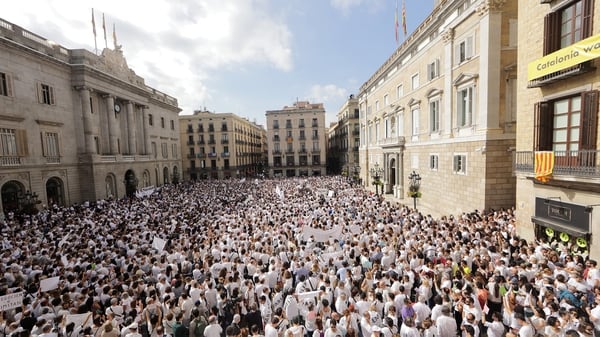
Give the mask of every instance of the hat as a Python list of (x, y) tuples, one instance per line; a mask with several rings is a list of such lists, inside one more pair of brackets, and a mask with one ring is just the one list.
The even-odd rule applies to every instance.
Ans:
[(128, 326), (128, 329), (138, 329), (138, 325), (137, 322), (136, 322), (132, 323), (132, 324)]

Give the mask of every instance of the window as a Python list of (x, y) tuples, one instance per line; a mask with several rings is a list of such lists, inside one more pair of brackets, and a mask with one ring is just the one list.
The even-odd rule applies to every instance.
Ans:
[(436, 154), (431, 154), (429, 160), (429, 166), (430, 170), (438, 171), (439, 156)]
[(13, 96), (12, 89), (12, 77), (8, 74), (0, 72), (0, 95), (5, 96)]
[(278, 120), (274, 120), (273, 123), (273, 128), (275, 129), (279, 129), (279, 124)]
[(469, 36), (460, 42), (455, 46), (455, 56), (456, 64), (459, 64), (468, 60), (473, 56), (473, 36)]
[(177, 158), (177, 144), (172, 144), (172, 156), (173, 158)]
[(591, 36), (592, 17), (593, 9), (593, 0), (581, 0), (577, 1), (571, 1), (568, 5), (563, 7), (558, 10), (546, 15), (544, 25), (544, 56), (555, 51), (568, 46), (576, 42)]
[(27, 156), (28, 152), (27, 139), (25, 130), (16, 129), (0, 128), (0, 166), (21, 165), (20, 157)]
[(312, 130), (312, 139), (319, 139), (319, 137), (318, 130)]
[(458, 127), (470, 126), (472, 121), (473, 107), (473, 87), (468, 87), (463, 89), (459, 89), (457, 93), (457, 119)]
[(161, 117), (161, 128), (163, 128), (164, 130), (165, 126), (165, 118), (163, 117)]
[(60, 156), (59, 149), (59, 142), (58, 133), (48, 132), (43, 132), (42, 134), (43, 146), (42, 150), (43, 152), (43, 156), (48, 157), (53, 157), (55, 158)]
[(415, 74), (411, 77), (411, 82), (412, 88), (413, 90), (418, 88), (419, 86), (419, 73)]
[(375, 104), (375, 111), (379, 111), (379, 101), (376, 101)]
[(439, 59), (437, 59), (431, 63), (430, 62), (427, 66), (427, 71), (428, 81), (438, 77), (439, 75)]
[(168, 147), (167, 143), (161, 143), (161, 148), (162, 156), (163, 158), (167, 158), (168, 156)]
[(385, 94), (383, 98), (383, 103), (386, 108), (389, 104), (389, 98), (388, 94)]
[(304, 128), (305, 126), (304, 119), (299, 119), (299, 128)]
[(397, 98), (401, 98), (404, 95), (403, 90), (403, 85), (398, 85), (396, 89), (397, 97)]
[[(170, 128), (171, 130), (175, 130), (175, 125), (174, 120), (170, 120)], [(191, 125), (190, 128), (191, 130)]]
[(459, 174), (466, 174), (466, 155), (462, 154), (455, 154), (453, 158), (453, 172)]
[(565, 157), (572, 157), (573, 161), (568, 164), (581, 165), (584, 158), (577, 156), (578, 152), (590, 150), (595, 153), (596, 147), (598, 104), (599, 91), (589, 91), (581, 94), (562, 98), (548, 102), (541, 102), (536, 104), (534, 132), (534, 151), (555, 151), (556, 161), (560, 162)]
[(299, 133), (299, 138), (300, 140), (304, 140), (306, 139), (305, 134), (305, 130), (300, 130)]
[(153, 116), (152, 114), (148, 114), (148, 122), (150, 126), (153, 126), (154, 122), (153, 124)]
[(292, 128), (292, 121), (288, 119), (287, 121), (286, 119), (286, 128)]
[(157, 146), (156, 142), (151, 142), (152, 154), (154, 158), (157, 158)]
[(420, 112), (418, 108), (411, 110), (412, 116), (412, 136), (417, 136), (419, 133), (419, 114)]
[(313, 118), (312, 121), (312, 127), (318, 127), (318, 120), (317, 118)]
[(226, 122), (222, 122), (221, 132), (222, 131), (228, 131), (228, 127)]
[(38, 99), (39, 103), (50, 105), (54, 105), (55, 103), (54, 94), (54, 88), (46, 84), (40, 83), (38, 83)]
[(439, 100), (429, 101), (430, 119), (430, 131), (433, 132), (438, 132), (440, 129), (440, 115), (439, 106), (440, 101)]

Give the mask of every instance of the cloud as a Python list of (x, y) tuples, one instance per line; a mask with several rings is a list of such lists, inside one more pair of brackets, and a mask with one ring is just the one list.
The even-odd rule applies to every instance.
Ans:
[(337, 111), (341, 106), (345, 100), (348, 95), (348, 90), (344, 88), (341, 88), (333, 84), (329, 84), (325, 85), (316, 84), (316, 85), (311, 86), (308, 97), (310, 97), (310, 100), (316, 103), (324, 103), (326, 110), (331, 111)]
[(371, 13), (377, 12), (379, 10), (386, 7), (385, 0), (330, 0), (331, 6), (336, 9), (340, 11), (345, 15), (347, 15), (351, 12), (353, 8), (357, 7), (368, 6), (367, 11)]

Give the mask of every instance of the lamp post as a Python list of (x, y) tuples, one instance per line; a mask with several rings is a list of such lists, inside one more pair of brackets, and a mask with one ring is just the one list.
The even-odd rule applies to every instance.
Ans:
[[(380, 167), (378, 163), (375, 163), (373, 167), (370, 170), (371, 175), (373, 178), (373, 183), (376, 187), (376, 195), (378, 195), (378, 188), (381, 183), (381, 176), (383, 173), (383, 168)], [(383, 187), (382, 189), (382, 195), (383, 193)]]
[(416, 203), (416, 199), (420, 197), (421, 197), (420, 188), (420, 184), (421, 178), (419, 174), (414, 171), (408, 176), (409, 182), (409, 193), (408, 191), (409, 196), (413, 198), (415, 212), (417, 210)]

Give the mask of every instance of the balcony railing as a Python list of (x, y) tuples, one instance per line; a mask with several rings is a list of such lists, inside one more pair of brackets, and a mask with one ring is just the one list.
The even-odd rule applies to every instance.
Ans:
[(229, 140), (227, 139), (223, 139), (225, 140), (221, 140), (221, 144), (229, 144)]
[(56, 164), (60, 163), (60, 156), (46, 156), (46, 162), (49, 164)]
[(214, 158), (212, 157), (217, 157), (217, 153), (211, 152), (212, 153), (208, 153), (208, 157)]
[(226, 157), (230, 157), (230, 153), (228, 152), (222, 152), (221, 155), (221, 157), (225, 158)]
[(187, 158), (190, 159), (196, 158), (196, 155), (194, 154), (189, 154), (188, 153)]
[(188, 140), (187, 143), (187, 145), (193, 145), (196, 143), (192, 140)]
[(197, 158), (204, 158), (206, 157), (206, 153), (198, 153), (197, 156)]
[(199, 140), (198, 143), (198, 145), (204, 145), (205, 143), (205, 141), (203, 140)]
[[(595, 177), (596, 178), (600, 177), (600, 151), (596, 150), (582, 150), (580, 151), (555, 151), (553, 174), (555, 176)], [(517, 151), (514, 156), (513, 169), (515, 173), (530, 174), (535, 174), (535, 151)]]

